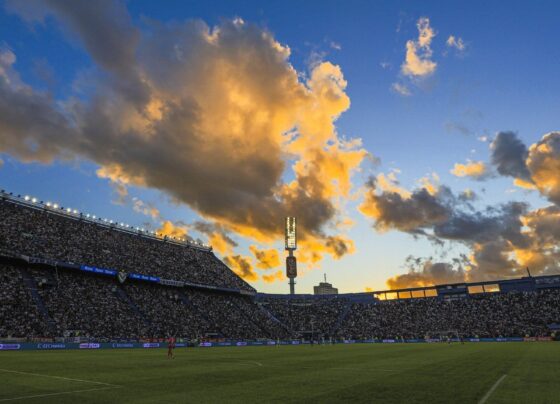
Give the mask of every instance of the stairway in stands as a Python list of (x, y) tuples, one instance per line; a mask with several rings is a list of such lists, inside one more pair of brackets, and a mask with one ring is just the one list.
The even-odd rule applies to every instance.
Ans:
[(261, 304), (254, 302), (262, 312), (284, 329), (290, 333), (294, 333), (293, 332), (286, 324), (281, 321), (275, 316), (265, 307)]
[(152, 325), (150, 321), (148, 319), (135, 303), (131, 300), (127, 293), (119, 286), (117, 287), (116, 288), (115, 293), (118, 298), (125, 303), (131, 308), (133, 312), (137, 314), (139, 318), (141, 318), (145, 325), (151, 327)]
[(338, 330), (342, 325), (350, 313), (352, 306), (351, 302), (347, 302), (344, 308), (341, 312), (335, 324), (330, 332), (331, 335), (334, 336)]
[(38, 308), (43, 318), (48, 325), (49, 331), (56, 331), (56, 323), (51, 317), (47, 309), (41, 296), (37, 290), (37, 283), (33, 277), (25, 267), (20, 267), (20, 272), (21, 272), (23, 281), (25, 286), (32, 298), (34, 303)]

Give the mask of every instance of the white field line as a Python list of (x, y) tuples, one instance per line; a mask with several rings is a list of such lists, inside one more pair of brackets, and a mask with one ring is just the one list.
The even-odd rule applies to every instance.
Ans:
[(0, 402), (14, 401), (28, 399), (38, 398), (42, 398), (54, 396), (71, 394), (98, 391), (120, 388), (123, 386), (109, 386), (105, 387), (101, 387), (89, 389), (59, 392), (35, 395), (22, 396), (11, 398), (0, 399)]
[(49, 375), (34, 373), (18, 371), (5, 369), (0, 369), (1, 372), (11, 373), (18, 374), (34, 376), (65, 380), (86, 383), (102, 385), (114, 387), (123, 387), (118, 385), (107, 383), (95, 381), (79, 379), (57, 376)]
[[(359, 371), (361, 372), (366, 371), (389, 372), (399, 372), (400, 370), (391, 369), (375, 368), (364, 368), (342, 367), (330, 367), (328, 368), (324, 368), (324, 370), (336, 370)], [(264, 364), (260, 362), (256, 361), (244, 360), (240, 360), (235, 362), (241, 365), (255, 365), (261, 367), (270, 367), (281, 368), (285, 367), (284, 365)], [(316, 367), (308, 366), (295, 366), (296, 369), (317, 369)], [(231, 363), (229, 362), (218, 362), (221, 363)]]
[(479, 404), (484, 404), (489, 398), (492, 394), (497, 388), (501, 382), (505, 379), (507, 375), (505, 374), (499, 378), (485, 395), (478, 403)]
[[(328, 367), (323, 370), (337, 370), (354, 371), (358, 371), (362, 372), (364, 371), (391, 372), (399, 372), (400, 370), (391, 369), (375, 368), (363, 368), (341, 367)], [(246, 361), (245, 364), (258, 364), (258, 366), (283, 368), (286, 366), (282, 365), (266, 364), (264, 365), (259, 362), (255, 362), (251, 361), (251, 362)], [(317, 369), (317, 367), (307, 366), (300, 366), (294, 365), (294, 369)]]

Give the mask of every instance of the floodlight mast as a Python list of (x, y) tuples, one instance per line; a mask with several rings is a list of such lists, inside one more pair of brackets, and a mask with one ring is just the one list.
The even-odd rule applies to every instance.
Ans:
[(286, 217), (285, 222), (285, 248), (288, 252), (288, 257), (286, 257), (286, 275), (289, 280), (290, 290), (290, 294), (295, 294), (295, 279), (297, 276), (297, 264), (296, 257), (292, 254), (297, 248), (297, 240), (296, 217)]

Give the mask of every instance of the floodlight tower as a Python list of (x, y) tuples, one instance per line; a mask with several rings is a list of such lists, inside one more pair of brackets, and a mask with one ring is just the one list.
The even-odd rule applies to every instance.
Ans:
[(297, 264), (296, 257), (292, 254), (297, 248), (296, 217), (286, 217), (285, 228), (285, 248), (288, 252), (289, 255), (286, 258), (286, 275), (289, 279), (290, 290), (290, 294), (294, 295), (295, 291), (295, 282), (294, 280), (297, 276)]

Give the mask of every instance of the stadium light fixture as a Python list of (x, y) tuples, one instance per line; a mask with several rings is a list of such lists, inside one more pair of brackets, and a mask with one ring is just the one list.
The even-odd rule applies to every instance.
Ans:
[(47, 207), (51, 207), (51, 202), (47, 202), (46, 205)]
[(66, 211), (66, 212), (71, 213), (72, 209), (71, 211), (71, 208), (67, 208)]
[(58, 209), (59, 205), (56, 203), (54, 203), (53, 206), (54, 209)]
[(31, 201), (33, 203), (37, 203), (37, 198), (32, 198)]
[(79, 213), (78, 210), (74, 209), (73, 212), (74, 214), (78, 214)]
[(25, 201), (29, 201), (30, 197), (27, 195), (25, 195), (24, 198)]

